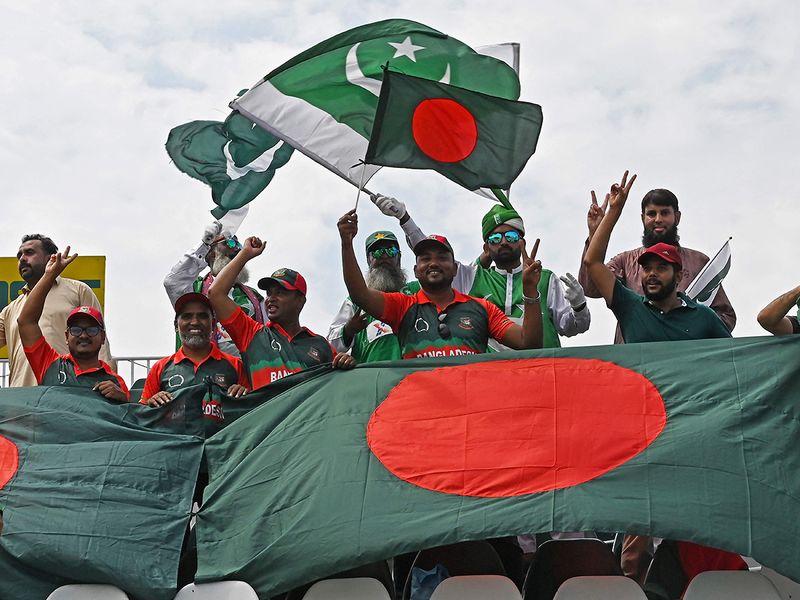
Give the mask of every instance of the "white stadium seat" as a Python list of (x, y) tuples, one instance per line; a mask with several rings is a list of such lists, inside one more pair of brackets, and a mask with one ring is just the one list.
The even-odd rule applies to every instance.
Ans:
[(757, 571), (748, 571), (710, 571), (702, 572), (691, 580), (684, 594), (684, 600), (781, 600), (780, 594), (770, 580)]
[(440, 583), (433, 591), (430, 600), (521, 600), (521, 594), (513, 582), (507, 577), (496, 575), (466, 575), (447, 578)]
[(558, 589), (553, 600), (648, 600), (642, 588), (631, 579), (623, 576), (578, 576), (566, 580)]
[(375, 578), (367, 577), (357, 577), (355, 578), (327, 579), (316, 582), (310, 587), (302, 600), (390, 600), (390, 596), (383, 584)]
[(245, 582), (241, 581), (223, 581), (203, 584), (189, 584), (185, 586), (179, 591), (174, 600), (258, 600), (258, 596), (251, 586)]
[(100, 584), (72, 584), (59, 587), (48, 596), (46, 600), (128, 600), (129, 598), (125, 592), (115, 586)]
[(797, 582), (767, 567), (760, 566), (755, 568), (751, 568), (752, 571), (758, 571), (765, 577), (775, 586), (783, 600), (800, 600), (800, 583)]

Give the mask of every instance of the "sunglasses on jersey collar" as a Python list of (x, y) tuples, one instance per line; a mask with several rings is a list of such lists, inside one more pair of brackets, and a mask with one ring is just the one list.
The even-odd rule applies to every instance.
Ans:
[(92, 326), (83, 327), (77, 326), (71, 326), (67, 328), (67, 332), (74, 337), (79, 337), (84, 331), (90, 337), (94, 337), (98, 335), (103, 329), (102, 327), (96, 325)]
[(442, 338), (447, 339), (451, 337), (451, 332), (447, 324), (444, 322), (447, 316), (445, 312), (438, 315), (438, 332)]
[(494, 233), (488, 236), (486, 239), (487, 242), (492, 245), (496, 245), (500, 244), (504, 236), (507, 243), (515, 243), (519, 241), (522, 236), (518, 232), (514, 231), (510, 231), (503, 233)]
[(378, 259), (385, 255), (386, 256), (392, 258), (400, 254), (400, 250), (395, 246), (391, 246), (386, 248), (379, 248), (369, 251), (369, 253), (374, 259)]

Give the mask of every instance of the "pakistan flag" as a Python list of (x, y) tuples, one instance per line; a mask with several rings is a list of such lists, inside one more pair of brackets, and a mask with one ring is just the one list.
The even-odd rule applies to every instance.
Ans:
[(391, 19), (354, 28), (322, 42), (295, 57), (273, 71), (246, 93), (231, 103), (232, 108), (332, 171), (356, 185), (367, 181), (381, 167), (362, 164), (372, 130), (383, 74), (382, 68), (388, 64), (394, 71), (512, 100), (519, 98), (519, 80), (514, 68), (491, 55), (489, 48), (480, 53), (469, 46), (441, 32), (413, 21)]

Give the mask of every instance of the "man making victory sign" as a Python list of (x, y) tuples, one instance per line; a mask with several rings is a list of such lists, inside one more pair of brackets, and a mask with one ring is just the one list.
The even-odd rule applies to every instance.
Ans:
[(385, 293), (367, 287), (353, 251), (353, 240), (358, 231), (356, 210), (351, 210), (340, 218), (337, 224), (342, 244), (343, 277), (351, 299), (369, 314), (389, 324), (398, 336), (402, 358), (464, 355), (487, 352), (488, 340), (492, 338), (514, 349), (540, 348), (542, 344), (542, 322), (537, 287), (541, 273), (541, 263), (535, 259), (538, 246), (538, 240), (530, 258), (524, 253), (523, 286), (523, 299), (525, 306), (522, 326), (515, 324), (495, 306), (484, 299), (467, 296), (453, 289), (452, 285), (457, 269), (451, 245), (443, 236), (431, 235), (418, 242), (413, 249), (416, 259), (414, 271), (422, 289), (413, 296), (397, 293)]

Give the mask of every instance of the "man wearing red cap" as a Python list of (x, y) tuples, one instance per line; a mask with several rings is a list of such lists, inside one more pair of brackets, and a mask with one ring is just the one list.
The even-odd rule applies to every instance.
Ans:
[[(677, 289), (682, 277), (681, 254), (676, 246), (660, 242), (645, 248), (638, 259), (641, 273), (639, 284), (644, 293), (644, 297), (627, 288), (604, 262), (612, 230), (620, 217), (636, 174), (627, 182), (627, 170), (620, 183), (612, 185), (607, 201), (607, 208), (585, 252), (584, 265), (596, 288), (616, 317), (625, 343), (668, 341), (731, 337), (730, 332), (713, 310), (690, 299)], [(622, 554), (622, 572), (642, 583), (652, 549), (651, 538), (644, 536), (625, 536)], [(705, 548), (701, 554), (711, 559), (720, 558), (737, 567), (742, 563), (740, 558), (725, 552)]]
[(414, 271), (422, 289), (413, 296), (398, 293), (385, 293), (367, 287), (353, 251), (353, 239), (357, 233), (357, 216), (354, 209), (340, 218), (337, 224), (342, 244), (342, 255), (344, 280), (353, 301), (371, 315), (389, 324), (398, 336), (402, 358), (452, 356), (486, 352), (490, 337), (514, 349), (540, 348), (542, 344), (542, 319), (539, 305), (541, 298), (537, 290), (542, 265), (535, 260), (536, 246), (530, 258), (526, 255), (523, 273), (523, 299), (525, 306), (522, 326), (515, 324), (495, 306), (484, 299), (467, 296), (453, 289), (452, 284), (457, 268), (452, 249), (446, 238), (436, 235), (430, 235), (418, 242), (413, 249), (416, 259)]
[(189, 292), (179, 297), (175, 304), (175, 328), (182, 342), (180, 349), (174, 354), (158, 361), (149, 371), (140, 402), (152, 406), (161, 406), (173, 400), (173, 394), (183, 388), (207, 382), (212, 384), (209, 392), (203, 400), (203, 413), (209, 419), (218, 423), (224, 420), (222, 393), (235, 399), (247, 393), (247, 379), (241, 360), (220, 350), (213, 337), (216, 326), (216, 321), (208, 296), (194, 292)]
[[(668, 189), (654, 189), (646, 193), (641, 202), (641, 218), (643, 226), (642, 247), (622, 252), (611, 259), (607, 265), (622, 282), (625, 286), (639, 294), (644, 293), (641, 284), (641, 271), (638, 260), (645, 248), (661, 242), (677, 247), (681, 262), (682, 279), (678, 284), (679, 291), (684, 291), (710, 260), (704, 253), (679, 244), (678, 226), (681, 218), (677, 197)], [(723, 287), (719, 286), (710, 306), (731, 332), (736, 324), (736, 315)], [(587, 218), (589, 236), (586, 242), (587, 248), (602, 219), (609, 201), (608, 194), (602, 205), (598, 205), (594, 191), (591, 191), (592, 199)], [(579, 279), (585, 290), (586, 296), (598, 298), (602, 296), (583, 265), (579, 272)], [(622, 343), (622, 337), (618, 327), (614, 343)]]
[(257, 285), (267, 293), (265, 304), (268, 322), (262, 324), (249, 317), (227, 294), (241, 270), (247, 262), (263, 253), (265, 245), (258, 237), (248, 237), (242, 249), (218, 275), (209, 290), (209, 298), (216, 315), (239, 349), (253, 389), (258, 389), (293, 373), (315, 366), (332, 362), (334, 368), (351, 368), (356, 365), (354, 359), (346, 354), (338, 354), (325, 338), (300, 325), (299, 316), (306, 302), (307, 286), (304, 277), (293, 270), (286, 268), (275, 271), (271, 276), (262, 278)]
[(69, 313), (65, 335), (69, 351), (68, 355), (59, 355), (44, 338), (39, 322), (47, 296), (57, 278), (78, 254), (69, 255), (69, 245), (62, 254), (57, 253), (52, 255), (41, 277), (30, 292), (17, 320), (20, 337), (26, 355), (39, 385), (89, 387), (108, 399), (126, 403), (130, 397), (126, 384), (109, 366), (98, 357), (100, 349), (105, 341), (105, 329), (102, 315), (97, 308), (90, 306), (77, 307)]

